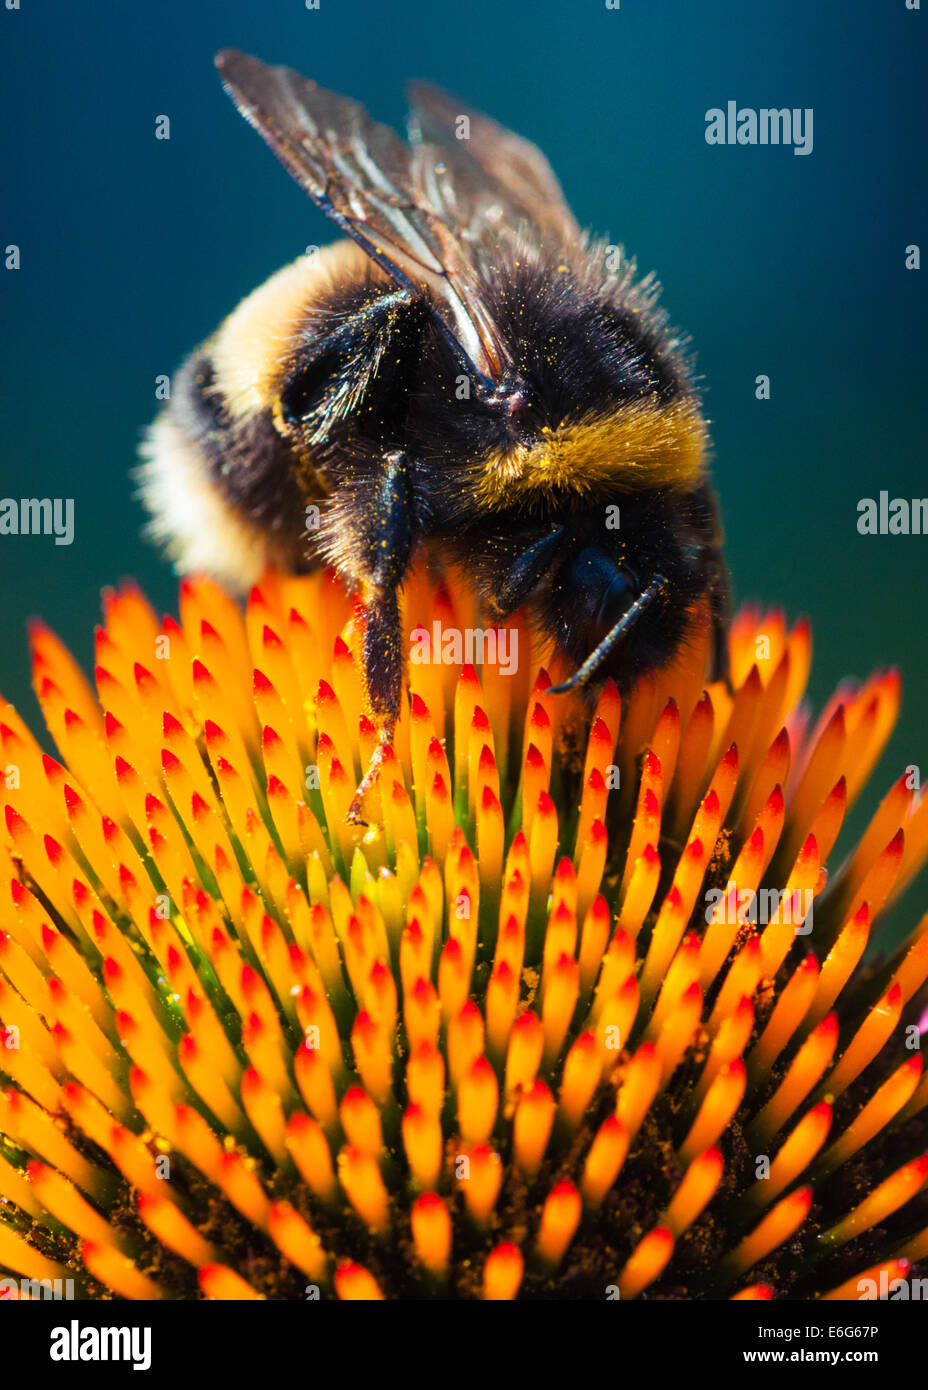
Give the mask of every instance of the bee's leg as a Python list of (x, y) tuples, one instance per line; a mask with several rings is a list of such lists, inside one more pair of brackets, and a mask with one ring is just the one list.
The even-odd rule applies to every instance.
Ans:
[(566, 529), (561, 525), (553, 527), (550, 533), (535, 542), (520, 554), (504, 576), (492, 602), (487, 605), (491, 617), (498, 619), (505, 617), (521, 605), (533, 590), (550, 565), (560, 539)]
[(590, 679), (618, 642), (626, 633), (640, 615), (653, 601), (667, 580), (659, 574), (635, 600), (574, 674), (561, 684), (549, 689), (548, 694), (561, 694), (583, 685)]
[(400, 711), (404, 668), (398, 592), (408, 564), (412, 541), (412, 506), (408, 460), (401, 450), (388, 453), (384, 458), (385, 470), (369, 512), (366, 532), (361, 547), (364, 576), (363, 601), (366, 619), (362, 648), (363, 669), (368, 699), (380, 726), (377, 746), (349, 808), (348, 819), (360, 824), (363, 799), (377, 777), (385, 748), (391, 743)]
[(361, 817), (364, 798), (376, 781), (385, 750), (392, 742), (396, 722), (395, 719), (381, 726), (378, 736), (378, 741), (363, 777), (357, 788), (347, 815), (348, 822), (362, 826), (368, 823)]
[(391, 744), (400, 709), (403, 670), (401, 629), (396, 591), (392, 589), (386, 591), (371, 588), (366, 591), (364, 602), (366, 622), (362, 648), (364, 674), (372, 710), (378, 719), (379, 727), (377, 743), (367, 768), (353, 798), (348, 814), (349, 821), (363, 825), (362, 804), (367, 793), (376, 781), (386, 746)]

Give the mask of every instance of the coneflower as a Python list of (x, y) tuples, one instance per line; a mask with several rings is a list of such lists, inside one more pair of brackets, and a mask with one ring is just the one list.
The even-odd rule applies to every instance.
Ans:
[[(928, 968), (928, 917), (898, 951), (866, 965), (876, 926), (928, 853), (928, 808), (909, 769), (888, 791), (862, 839), (838, 870), (825, 871), (846, 815), (876, 763), (896, 717), (900, 681), (891, 673), (839, 690), (811, 732), (801, 700), (810, 663), (810, 630), (773, 612), (742, 611), (730, 631), (732, 686), (704, 685), (706, 649), (694, 645), (672, 671), (644, 678), (625, 701), (607, 684), (591, 717), (580, 701), (554, 697), (527, 627), (516, 624), (521, 659), (510, 677), (498, 665), (410, 664), (410, 698), (358, 826), (346, 814), (377, 740), (362, 707), (353, 606), (331, 574), (293, 580), (270, 574), (241, 610), (210, 581), (182, 584), (179, 621), (158, 618), (135, 588), (108, 596), (96, 646), (96, 693), (47, 627), (33, 628), (35, 688), (61, 760), (44, 753), (11, 706), (0, 707), (5, 838), (0, 863), (0, 1268), (19, 1279), (73, 1278), (78, 1296), (135, 1298), (672, 1298), (858, 1298), (862, 1278), (896, 1279), (928, 1260), (928, 1079), (922, 1077), (920, 1017)], [(419, 577), (408, 588), (406, 628), (462, 632), (476, 621), (468, 592)]]

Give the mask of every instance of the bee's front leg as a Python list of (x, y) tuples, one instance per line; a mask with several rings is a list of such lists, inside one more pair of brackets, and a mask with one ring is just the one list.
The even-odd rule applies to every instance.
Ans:
[(361, 825), (363, 799), (377, 777), (385, 748), (391, 743), (401, 706), (404, 661), (398, 594), (409, 560), (412, 544), (412, 501), (410, 472), (406, 455), (398, 450), (384, 455), (384, 474), (371, 506), (360, 545), (363, 570), (363, 602), (365, 617), (362, 656), (365, 685), (370, 708), (380, 726), (377, 746), (349, 808), (348, 819)]
[(491, 618), (497, 621), (508, 616), (526, 600), (550, 567), (557, 554), (557, 547), (565, 530), (564, 525), (554, 525), (551, 531), (522, 551), (501, 579), (497, 591), (486, 605)]

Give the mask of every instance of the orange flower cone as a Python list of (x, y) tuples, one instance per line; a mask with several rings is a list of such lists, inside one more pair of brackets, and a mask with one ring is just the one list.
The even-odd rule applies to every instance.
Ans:
[[(705, 685), (706, 649), (695, 647), (672, 670), (643, 678), (626, 700), (608, 683), (593, 710), (547, 692), (554, 678), (520, 622), (518, 669), (410, 663), (408, 702), (365, 808), (366, 826), (345, 817), (377, 739), (359, 683), (357, 617), (331, 574), (293, 580), (269, 574), (242, 611), (209, 581), (182, 583), (179, 620), (160, 621), (133, 587), (107, 597), (96, 647), (96, 693), (47, 627), (32, 629), (35, 688), (59, 756), (44, 753), (11, 705), (0, 706), (4, 806), (0, 835), (0, 1271), (11, 1279), (73, 1277), (79, 1297), (178, 1298), (375, 1298), (656, 1297), (683, 1299), (853, 1297), (857, 1279), (928, 1267), (928, 1085), (922, 1075), (919, 1026), (928, 975), (928, 918), (896, 952), (870, 960), (883, 918), (928, 854), (928, 806), (903, 776), (885, 795), (861, 841), (839, 867), (833, 853), (846, 812), (871, 774), (894, 724), (901, 688), (892, 672), (840, 690), (812, 729), (801, 701), (811, 658), (807, 625), (787, 631), (781, 614), (743, 610), (730, 630), (731, 686)], [(416, 577), (407, 591), (407, 628), (475, 624), (472, 595)]]

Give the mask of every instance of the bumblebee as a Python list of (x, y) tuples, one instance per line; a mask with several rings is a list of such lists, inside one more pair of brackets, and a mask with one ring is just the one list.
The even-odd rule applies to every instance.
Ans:
[[(359, 597), (364, 612), (363, 676), (383, 751), (400, 711), (405, 652), (398, 597), (411, 564), (432, 557), (465, 570), (490, 620), (498, 624), (523, 604), (571, 673), (557, 691), (592, 686), (610, 676), (626, 689), (644, 669), (667, 666), (700, 625), (711, 624), (716, 665), (722, 668), (728, 589), (717, 510), (707, 474), (708, 434), (684, 341), (668, 327), (652, 276), (638, 281), (633, 263), (582, 233), (544, 156), (531, 144), (428, 85), (413, 85), (409, 144), (369, 117), (362, 107), (288, 70), (227, 49), (215, 60), (228, 94), (316, 205), (339, 227), (345, 238), (281, 270), (247, 298), (183, 367), (165, 409), (148, 434), (140, 477), (154, 532), (182, 570), (204, 569), (236, 585), (248, 585), (269, 562), (295, 572), (330, 563)], [(376, 755), (353, 804), (355, 818), (380, 759)]]

